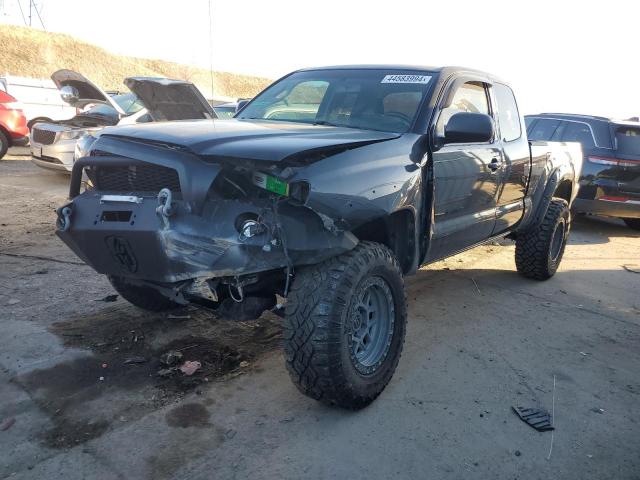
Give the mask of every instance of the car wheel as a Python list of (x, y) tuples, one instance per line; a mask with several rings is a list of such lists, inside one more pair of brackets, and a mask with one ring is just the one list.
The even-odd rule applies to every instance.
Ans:
[(402, 273), (394, 254), (383, 245), (371, 242), (362, 242), (353, 250), (316, 265), (302, 268), (297, 271), (286, 304), (284, 329), (286, 365), (293, 382), (302, 393), (326, 404), (351, 409), (360, 409), (371, 403), (384, 389), (392, 377), (400, 358), (405, 336), (407, 313)]
[(570, 229), (570, 214), (567, 202), (561, 199), (553, 199), (550, 204), (543, 220), (537, 227), (518, 235), (516, 242), (515, 256), (517, 271), (525, 277), (540, 280), (550, 279), (556, 272), (559, 266), (564, 252)]
[(8, 138), (4, 132), (0, 130), (0, 160), (4, 157), (8, 150), (9, 146), (9, 140)]
[(640, 218), (624, 218), (623, 220), (628, 227), (633, 229), (636, 230), (640, 230)]
[(113, 276), (107, 276), (113, 287), (125, 300), (134, 305), (145, 310), (156, 312), (165, 311), (181, 307), (181, 305), (172, 301), (152, 288), (143, 286), (129, 284), (123, 277)]

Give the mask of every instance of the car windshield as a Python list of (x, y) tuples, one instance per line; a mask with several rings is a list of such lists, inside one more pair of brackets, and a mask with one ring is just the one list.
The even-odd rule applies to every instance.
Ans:
[(236, 118), (284, 121), (403, 133), (408, 131), (430, 86), (433, 73), (422, 71), (390, 69), (336, 69), (296, 72), (274, 84), (248, 104)]
[(619, 127), (616, 131), (617, 149), (618, 153), (632, 155), (640, 156), (640, 127)]
[[(132, 115), (140, 110), (144, 107), (134, 93), (124, 94), (112, 95), (111, 97), (120, 108), (124, 111), (126, 116)], [(97, 104), (83, 113), (83, 115), (100, 116), (118, 116), (116, 111), (110, 104)]]

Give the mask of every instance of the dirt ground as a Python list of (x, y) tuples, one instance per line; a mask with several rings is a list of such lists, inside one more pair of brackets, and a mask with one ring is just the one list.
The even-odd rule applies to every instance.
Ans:
[[(404, 478), (409, 479), (518, 478), (640, 479), (640, 273), (640, 235), (614, 220), (577, 218), (561, 269), (552, 280), (540, 283), (525, 280), (515, 274), (511, 242), (485, 246), (428, 267), (408, 279), (409, 323), (404, 353), (394, 379), (374, 405), (356, 413), (327, 408), (300, 395), (288, 379), (280, 349), (281, 320), (268, 313), (255, 323), (221, 320), (205, 309), (187, 308), (168, 314), (148, 314), (113, 296), (108, 281), (85, 266), (54, 236), (54, 211), (66, 198), (68, 177), (34, 167), (23, 148), (0, 161), (0, 474), (0, 478), (41, 479), (138, 479)], [(537, 432), (518, 419), (511, 406), (541, 406), (554, 411), (555, 432)], [(192, 377), (161, 361), (170, 350), (202, 365)]]

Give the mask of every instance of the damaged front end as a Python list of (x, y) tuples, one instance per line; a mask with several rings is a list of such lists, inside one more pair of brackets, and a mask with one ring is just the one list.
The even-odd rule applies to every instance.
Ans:
[[(127, 141), (123, 142), (116, 137), (102, 136), (92, 148), (91, 156), (78, 160), (73, 168), (70, 190), (71, 202), (59, 209), (57, 234), (77, 255), (98, 272), (135, 286), (150, 287), (177, 304), (196, 302), (225, 309), (227, 315), (241, 319), (256, 318), (266, 309), (275, 305), (275, 295), (285, 296), (293, 266), (314, 264), (354, 248), (358, 241), (350, 232), (327, 228), (328, 220), (304, 204), (310, 186), (304, 182), (287, 183), (291, 169), (247, 162), (225, 160), (207, 161), (179, 147)], [(80, 193), (83, 171), (90, 180), (92, 187)], [(127, 156), (121, 155), (122, 143), (127, 143)]]

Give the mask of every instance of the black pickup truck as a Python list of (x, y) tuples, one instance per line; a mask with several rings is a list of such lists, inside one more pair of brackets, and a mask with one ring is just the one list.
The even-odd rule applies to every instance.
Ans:
[[(456, 67), (352, 66), (300, 70), (281, 78), (252, 100), (233, 119), (169, 122), (104, 129), (73, 167), (69, 203), (58, 210), (58, 235), (79, 257), (108, 278), (121, 296), (141, 308), (158, 311), (193, 302), (213, 307), (226, 318), (255, 319), (268, 309), (284, 316), (284, 341), (287, 369), (302, 393), (329, 404), (355, 409), (371, 403), (387, 385), (398, 363), (404, 341), (407, 314), (403, 276), (416, 272), (419, 267), (496, 238), (509, 237), (516, 241), (515, 264), (521, 275), (542, 281), (554, 275), (562, 257), (570, 227), (570, 206), (576, 194), (576, 183), (582, 157), (579, 144), (530, 143), (511, 88), (489, 74)], [(153, 105), (154, 98), (143, 98), (144, 104)]]

